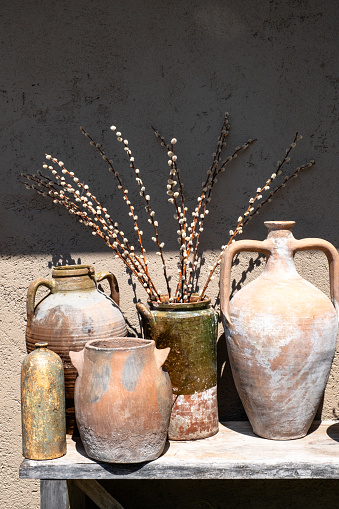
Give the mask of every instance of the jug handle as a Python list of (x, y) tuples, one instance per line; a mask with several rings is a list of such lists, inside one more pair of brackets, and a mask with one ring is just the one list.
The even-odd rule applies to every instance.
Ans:
[(137, 302), (136, 305), (136, 307), (141, 316), (150, 322), (150, 325), (154, 324), (154, 318), (152, 314), (148, 308), (141, 302)]
[(339, 318), (339, 254), (336, 248), (328, 241), (316, 238), (306, 238), (301, 240), (294, 239), (291, 246), (294, 255), (297, 251), (316, 250), (321, 250), (326, 256), (328, 261), (329, 267), (330, 291), (331, 299)]
[(73, 365), (76, 369), (78, 373), (79, 377), (80, 376), (82, 375), (84, 360), (84, 353), (85, 349), (80, 350), (82, 351), (69, 351), (69, 356)]
[(232, 324), (229, 314), (229, 299), (231, 279), (231, 271), (233, 258), (237, 253), (245, 251), (252, 252), (259, 252), (268, 256), (271, 252), (269, 243), (267, 239), (263, 241), (249, 240), (236, 241), (229, 246), (222, 257), (220, 275), (220, 305), (222, 314), (230, 325)]
[(99, 272), (95, 274), (95, 278), (97, 282), (97, 283), (104, 280), (105, 279), (107, 279), (109, 283), (111, 292), (110, 296), (115, 303), (119, 306), (119, 288), (117, 280), (114, 274), (110, 272)]
[(166, 360), (168, 356), (170, 351), (170, 347), (166, 347), (168, 348), (160, 349), (155, 348), (154, 352), (155, 360), (158, 369), (160, 369), (162, 367)]
[(34, 315), (35, 303), (35, 298), (37, 290), (40, 286), (44, 286), (50, 289), (52, 294), (54, 286), (54, 282), (55, 281), (43, 278), (39, 278), (32, 282), (29, 286), (27, 292), (26, 304), (27, 316), (28, 323), (31, 322)]

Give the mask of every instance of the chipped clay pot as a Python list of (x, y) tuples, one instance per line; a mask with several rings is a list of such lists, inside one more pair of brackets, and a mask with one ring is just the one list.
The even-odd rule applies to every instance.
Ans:
[(172, 402), (172, 392), (169, 376), (162, 368), (170, 349), (156, 350), (154, 341), (135, 338), (114, 338), (108, 340), (88, 342), (82, 352), (70, 352), (71, 359), (79, 374), (75, 386), (75, 406), (77, 423), (82, 441), (88, 456), (99, 461), (122, 463), (136, 463), (156, 459), (163, 451), (166, 441)]
[[(103, 339), (115, 336), (125, 336), (127, 332), (124, 318), (118, 306), (119, 300), (119, 290), (115, 276), (109, 272), (95, 273), (94, 267), (87, 265), (72, 265), (53, 268), (52, 279), (46, 279), (40, 278), (30, 284), (27, 293), (27, 316), (26, 341), (28, 353), (34, 350), (36, 343), (47, 341), (50, 349), (58, 354), (63, 361), (65, 378), (66, 410), (66, 418), (67, 432), (72, 434), (75, 422), (74, 413), (74, 385), (77, 373), (69, 358), (69, 350), (81, 350), (90, 339)], [(36, 292), (40, 286), (46, 287), (52, 292), (35, 306)], [(97, 289), (97, 283), (105, 279), (109, 281), (111, 292), (111, 298)]]
[[(220, 281), (220, 296), (230, 362), (236, 387), (254, 431), (258, 435), (266, 438), (280, 440), (295, 439), (305, 436), (314, 418), (326, 385), (335, 351), (338, 326), (339, 272), (339, 256), (335, 247), (328, 242), (320, 239), (295, 240), (291, 232), (294, 221), (264, 222), (270, 232), (264, 242), (249, 240), (234, 242), (225, 253), (222, 261)], [(305, 250), (321, 250), (326, 254), (330, 268), (330, 282), (332, 303), (322, 292), (300, 276), (295, 269), (293, 257), (296, 252)], [(244, 287), (229, 301), (231, 267), (233, 258), (240, 251), (262, 252), (267, 256), (267, 263), (264, 271), (257, 279)]]
[(148, 302), (149, 308), (141, 303), (137, 303), (137, 308), (142, 317), (144, 336), (154, 339), (158, 348), (170, 347), (171, 351), (165, 365), (170, 376), (173, 388), (173, 406), (168, 434), (170, 440), (193, 440), (208, 437), (218, 433), (217, 378), (216, 353), (217, 327), (217, 318), (214, 310), (210, 308), (210, 298), (203, 301), (184, 303)]

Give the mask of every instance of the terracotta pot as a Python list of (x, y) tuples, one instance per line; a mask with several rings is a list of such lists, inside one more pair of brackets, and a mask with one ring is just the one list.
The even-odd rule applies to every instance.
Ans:
[[(69, 350), (81, 350), (89, 340), (110, 338), (114, 336), (125, 336), (127, 332), (125, 321), (118, 306), (119, 298), (119, 290), (115, 276), (108, 272), (95, 273), (94, 267), (87, 265), (76, 265), (53, 268), (52, 279), (38, 279), (30, 284), (27, 294), (27, 320), (26, 337), (27, 351), (31, 352), (35, 347), (35, 343), (47, 341), (50, 349), (59, 354), (64, 364), (66, 401), (67, 432), (72, 433), (74, 425), (74, 385), (77, 373), (71, 363), (69, 356)], [(41, 285), (47, 287), (52, 292), (35, 306), (35, 298), (37, 290)], [(105, 279), (109, 280), (112, 299), (97, 289), (98, 282)]]
[[(300, 438), (306, 434), (314, 418), (326, 385), (335, 351), (338, 326), (339, 274), (339, 256), (336, 249), (328, 242), (318, 239), (295, 240), (291, 232), (294, 221), (265, 222), (269, 230), (268, 238), (264, 242), (247, 240), (232, 243), (224, 255), (221, 268), (220, 297), (231, 367), (237, 389), (255, 433), (266, 438), (280, 440)], [(300, 276), (295, 269), (293, 258), (295, 253), (304, 250), (322, 250), (329, 260), (331, 296), (334, 306), (322, 292)], [(241, 289), (229, 303), (230, 275), (233, 257), (240, 251), (262, 252), (267, 256), (267, 263), (264, 271), (258, 278)]]
[(168, 434), (171, 440), (191, 440), (209, 437), (218, 432), (217, 380), (216, 351), (217, 329), (217, 318), (215, 312), (210, 307), (210, 298), (200, 302), (181, 303), (149, 302), (149, 309), (141, 303), (136, 304), (142, 318), (145, 336), (154, 339), (158, 348), (170, 347), (171, 351), (165, 365), (170, 376), (173, 388), (173, 406)]
[(172, 401), (171, 383), (168, 374), (161, 368), (170, 349), (156, 350), (154, 341), (132, 338), (113, 338), (115, 339), (88, 342), (82, 352), (70, 352), (70, 357), (79, 374), (75, 387), (75, 405), (77, 422), (83, 444), (89, 457), (101, 461), (121, 463), (136, 463), (155, 459), (162, 453), (166, 440)]
[(63, 456), (66, 452), (66, 430), (64, 377), (62, 361), (58, 355), (47, 349), (47, 343), (38, 343), (35, 350), (26, 356), (22, 364), (21, 375), (21, 395), (23, 456), (29, 459), (38, 460), (53, 459)]

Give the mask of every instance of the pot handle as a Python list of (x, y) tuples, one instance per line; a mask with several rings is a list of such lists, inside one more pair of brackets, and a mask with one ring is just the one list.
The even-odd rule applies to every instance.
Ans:
[(80, 376), (82, 375), (84, 360), (84, 353), (85, 349), (80, 350), (82, 351), (69, 351), (69, 356), (73, 365), (76, 369), (78, 373), (79, 377)]
[(111, 292), (110, 296), (119, 307), (119, 288), (117, 280), (114, 274), (110, 272), (99, 272), (95, 274), (95, 278), (97, 282), (97, 283), (104, 280), (105, 279), (107, 279), (109, 283)]
[(50, 289), (51, 293), (53, 292), (54, 284), (54, 280), (51, 280), (43, 278), (38, 278), (29, 285), (27, 292), (26, 304), (27, 316), (27, 320), (29, 324), (32, 320), (34, 315), (35, 303), (35, 298), (37, 290), (40, 286), (44, 286)]
[(234, 241), (226, 250), (222, 258), (220, 276), (220, 305), (222, 314), (230, 325), (232, 324), (229, 314), (229, 299), (231, 279), (231, 271), (233, 258), (238, 253), (243, 251), (254, 252), (259, 252), (264, 254), (268, 257), (271, 252), (269, 243), (267, 240), (263, 241), (250, 240)]
[(330, 291), (331, 299), (339, 318), (339, 254), (336, 248), (328, 241), (316, 238), (306, 238), (298, 240), (293, 238), (292, 249), (294, 255), (297, 251), (314, 250), (321, 250), (326, 256), (328, 261), (329, 267)]
[(168, 348), (160, 349), (155, 348), (154, 352), (155, 360), (158, 369), (160, 369), (162, 367), (166, 360), (168, 356), (170, 351), (170, 347), (166, 347)]
[(136, 307), (138, 311), (145, 320), (149, 321), (150, 325), (154, 324), (154, 318), (152, 314), (148, 308), (141, 302), (137, 302), (136, 305)]

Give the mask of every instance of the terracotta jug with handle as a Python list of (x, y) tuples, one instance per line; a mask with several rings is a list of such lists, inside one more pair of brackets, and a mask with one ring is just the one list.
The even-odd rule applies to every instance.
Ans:
[[(304, 437), (311, 425), (325, 389), (335, 351), (338, 327), (339, 293), (339, 255), (334, 246), (325, 240), (313, 238), (296, 240), (291, 231), (294, 221), (271, 221), (265, 223), (269, 230), (268, 238), (263, 241), (246, 240), (235, 242), (225, 252), (221, 265), (220, 288), (221, 308), (230, 362), (236, 387), (254, 431), (258, 435), (270, 439), (283, 440)], [(327, 296), (297, 273), (293, 259), (296, 251), (319, 250), (324, 252), (329, 262), (331, 303)], [(266, 268), (257, 279), (244, 287), (229, 301), (232, 259), (240, 251), (261, 252), (267, 256)]]
[(166, 371), (162, 368), (170, 349), (156, 349), (154, 341), (128, 337), (88, 342), (81, 352), (70, 352), (71, 359), (79, 374), (75, 386), (75, 404), (76, 418), (82, 442), (89, 457), (101, 461), (120, 463), (136, 463), (156, 459), (163, 451), (166, 441), (172, 403), (172, 389), (170, 379)]
[[(35, 349), (35, 343), (47, 341), (50, 349), (59, 355), (63, 362), (65, 378), (66, 412), (67, 432), (72, 433), (74, 426), (74, 385), (77, 373), (70, 360), (69, 355), (70, 350), (81, 350), (89, 340), (110, 338), (114, 336), (126, 336), (127, 332), (126, 324), (119, 306), (119, 289), (115, 276), (109, 272), (101, 272), (95, 273), (94, 267), (90, 265), (72, 265), (56, 267), (52, 272), (52, 279), (40, 278), (30, 283), (27, 294), (27, 315), (26, 342), (28, 354)], [(40, 286), (46, 287), (50, 290), (50, 294), (35, 305), (36, 292)], [(98, 290), (98, 283), (106, 279), (110, 283), (111, 297)]]

